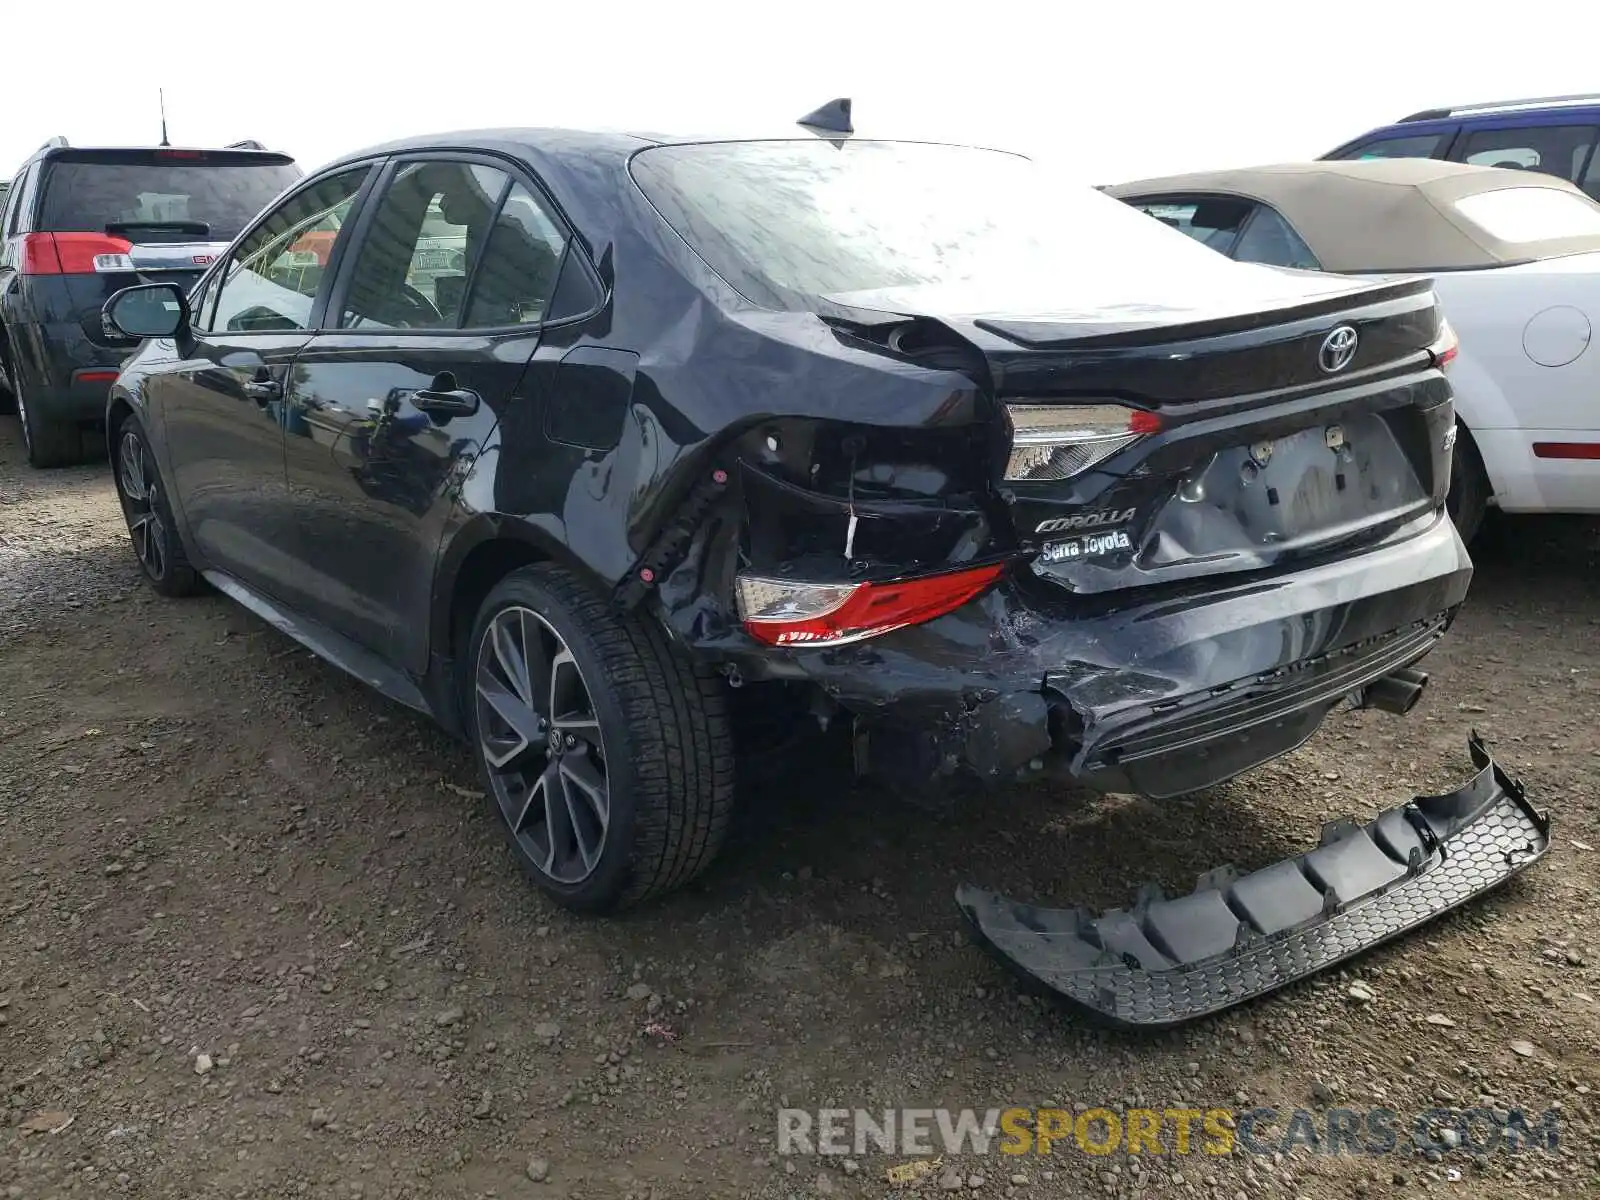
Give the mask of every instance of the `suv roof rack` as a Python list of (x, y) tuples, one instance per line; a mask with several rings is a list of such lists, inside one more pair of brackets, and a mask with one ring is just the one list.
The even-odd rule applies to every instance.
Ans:
[(1493, 101), (1427, 109), (1402, 117), (1400, 123), (1431, 120), (1472, 113), (1488, 113), (1498, 111), (1512, 111), (1542, 107), (1562, 107), (1586, 104), (1600, 104), (1600, 94), (1574, 94), (1566, 95)]
[(253, 139), (246, 139), (227, 144), (226, 149), (236, 149), (263, 151), (267, 149), (260, 141)]
[(35, 153), (42, 153), (51, 149), (68, 147), (69, 143), (65, 137), (61, 135), (57, 135), (50, 138), (44, 143), (39, 148)]

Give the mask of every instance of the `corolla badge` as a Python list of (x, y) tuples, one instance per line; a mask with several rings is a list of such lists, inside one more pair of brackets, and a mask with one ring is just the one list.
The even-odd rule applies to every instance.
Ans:
[(1323, 340), (1318, 351), (1318, 364), (1325, 373), (1336, 373), (1347, 367), (1354, 357), (1359, 339), (1356, 329), (1349, 325), (1341, 325), (1332, 330)]

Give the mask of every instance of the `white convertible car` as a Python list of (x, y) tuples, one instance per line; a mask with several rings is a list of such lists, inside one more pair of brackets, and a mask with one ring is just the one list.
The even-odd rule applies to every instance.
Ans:
[(1350, 274), (1425, 274), (1431, 276), (1461, 347), (1449, 371), (1457, 396), (1458, 431), (1449, 507), (1464, 538), (1471, 540), (1490, 504), (1507, 511), (1600, 513), (1600, 349), (1590, 350), (1600, 312), (1600, 205), (1568, 182), (1544, 174), (1423, 159), (1376, 159), (1270, 166), (1151, 179), (1108, 187), (1104, 190), (1239, 261)]

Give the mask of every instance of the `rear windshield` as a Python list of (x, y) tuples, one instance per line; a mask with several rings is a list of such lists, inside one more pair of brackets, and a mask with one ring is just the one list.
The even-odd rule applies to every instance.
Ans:
[(1495, 239), (1521, 244), (1580, 238), (1600, 238), (1600, 205), (1583, 195), (1555, 188), (1513, 187), (1464, 196), (1454, 202), (1460, 213)]
[(38, 227), (42, 231), (99, 232), (114, 224), (135, 226), (129, 232), (137, 241), (137, 226), (181, 223), (195, 226), (187, 234), (207, 241), (231, 241), (246, 223), (301, 174), (295, 165), (284, 163), (201, 163), (138, 161), (97, 162), (56, 160), (47, 170)]
[(1221, 276), (1236, 269), (1228, 260), (1092, 187), (1063, 181), (1028, 158), (998, 151), (946, 145), (854, 140), (841, 143), (813, 138), (796, 140), (652, 146), (633, 157), (633, 177), (664, 218), (723, 278), (754, 302), (782, 308), (811, 308), (816, 299), (911, 285), (962, 285), (966, 294), (1033, 291), (1063, 277), (1116, 276), (1141, 266)]

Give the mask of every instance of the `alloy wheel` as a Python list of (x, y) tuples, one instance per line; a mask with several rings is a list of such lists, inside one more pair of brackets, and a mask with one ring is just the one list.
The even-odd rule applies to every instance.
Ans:
[(511, 605), (494, 615), (479, 644), (475, 675), (476, 731), (496, 802), (519, 847), (538, 871), (556, 883), (575, 886), (593, 874), (603, 853), (610, 824), (610, 789), (602, 731), (590, 690), (569, 647), (552, 625), (531, 608)]
[(119, 446), (118, 471), (128, 524), (136, 554), (151, 579), (161, 580), (166, 572), (166, 531), (158, 503), (160, 481), (141, 438), (131, 429), (123, 432)]

